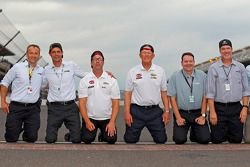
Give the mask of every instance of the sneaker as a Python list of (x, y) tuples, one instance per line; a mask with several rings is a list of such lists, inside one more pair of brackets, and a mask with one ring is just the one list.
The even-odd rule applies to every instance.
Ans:
[(70, 142), (70, 133), (66, 133), (64, 136), (64, 140), (67, 142)]

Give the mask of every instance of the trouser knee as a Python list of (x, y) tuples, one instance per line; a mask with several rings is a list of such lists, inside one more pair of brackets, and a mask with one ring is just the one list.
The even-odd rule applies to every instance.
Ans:
[(16, 138), (7, 137), (5, 134), (5, 138), (6, 142), (17, 142), (18, 140), (18, 138), (14, 137)]
[(156, 144), (163, 144), (167, 141), (167, 137), (165, 136), (160, 136), (162, 137), (158, 137), (153, 139)]
[(139, 137), (128, 135), (125, 133), (124, 137), (124, 141), (127, 143), (132, 143), (130, 144), (137, 143), (139, 141)]
[(236, 138), (228, 139), (228, 142), (231, 143), (241, 143), (242, 141), (242, 137), (238, 137)]
[(109, 144), (115, 144), (116, 140), (117, 142), (117, 137), (115, 136), (111, 137), (104, 137), (104, 141), (105, 141)]
[(181, 138), (173, 137), (173, 142), (174, 140), (175, 144), (185, 144), (187, 142), (187, 138)]
[(91, 144), (95, 139), (95, 137), (91, 136), (85, 136), (83, 135), (81, 139), (85, 144)]
[(48, 143), (55, 143), (57, 140), (57, 138), (47, 137), (46, 136), (45, 141)]
[(23, 140), (30, 143), (35, 143), (33, 142), (37, 141), (37, 137), (38, 139), (37, 135), (30, 135), (24, 136), (23, 134)]

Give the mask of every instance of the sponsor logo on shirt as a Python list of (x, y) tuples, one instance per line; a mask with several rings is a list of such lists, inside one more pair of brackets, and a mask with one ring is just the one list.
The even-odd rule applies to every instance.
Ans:
[(94, 84), (94, 80), (90, 80), (89, 83), (90, 84)]
[(142, 79), (142, 74), (138, 73), (137, 75), (136, 73), (136, 79)]
[(151, 75), (151, 79), (157, 79), (157, 74), (153, 73), (149, 74)]
[(90, 86), (87, 87), (89, 88), (94, 88), (94, 85)]

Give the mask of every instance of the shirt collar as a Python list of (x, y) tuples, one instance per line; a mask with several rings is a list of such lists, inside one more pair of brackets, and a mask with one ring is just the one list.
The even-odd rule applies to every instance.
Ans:
[(182, 71), (185, 77), (187, 77), (187, 78), (191, 76), (192, 77), (196, 76), (195, 75), (195, 68), (193, 71), (191, 75), (188, 75), (182, 68)]
[(51, 69), (58, 68), (60, 68), (63, 67), (61, 68), (65, 67), (65, 62), (62, 62), (61, 66), (59, 67), (55, 67), (53, 63), (53, 65), (51, 65)]
[[(152, 64), (149, 70), (148, 71), (154, 71), (155, 70), (155, 66), (152, 62)], [(147, 71), (143, 66), (142, 64), (140, 65), (141, 71)]]
[[(221, 59), (218, 61), (220, 67), (223, 67), (224, 65)], [(236, 65), (236, 61), (234, 60), (233, 59), (231, 65)]]
[[(100, 79), (103, 79), (107, 78), (108, 75), (107, 74), (104, 70), (102, 74), (98, 79), (102, 78)], [(90, 71), (91, 75), (93, 78), (97, 78), (93, 72), (92, 70), (91, 73)]]
[[(28, 69), (29, 65), (28, 61), (26, 61), (24, 62), (25, 66), (26, 67), (27, 67)], [(34, 69), (36, 69), (40, 67), (41, 66), (37, 64)]]

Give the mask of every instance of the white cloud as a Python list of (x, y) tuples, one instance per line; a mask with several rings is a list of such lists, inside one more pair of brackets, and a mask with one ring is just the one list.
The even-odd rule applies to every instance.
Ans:
[(180, 67), (180, 57), (183, 51), (190, 51), (195, 54), (197, 63), (206, 60), (211, 57), (219, 55), (218, 50), (218, 41), (224, 38), (230, 38), (235, 49), (241, 48), (250, 45), (249, 23), (250, 13), (249, 9), (250, 1), (244, 0), (184, 0), (180, 1), (172, 0), (129, 0), (125, 1), (109, 0), (96, 1), (90, 0), (77, 0), (65, 1), (67, 0), (42, 1), (38, 0), (14, 1), (4, 0), (1, 5), (5, 14), (24, 35), (28, 41), (41, 45), (43, 55), (50, 61), (50, 57), (47, 55), (49, 44), (53, 42), (62, 42), (65, 54), (65, 58), (76, 62), (84, 69), (89, 69), (89, 56), (95, 50), (102, 50), (106, 58), (105, 66), (110, 71), (114, 71), (123, 89), (124, 83), (128, 69), (134, 65), (140, 62), (138, 55), (139, 47), (144, 43), (150, 43), (155, 47), (156, 53), (155, 63), (164, 67), (168, 76)]

